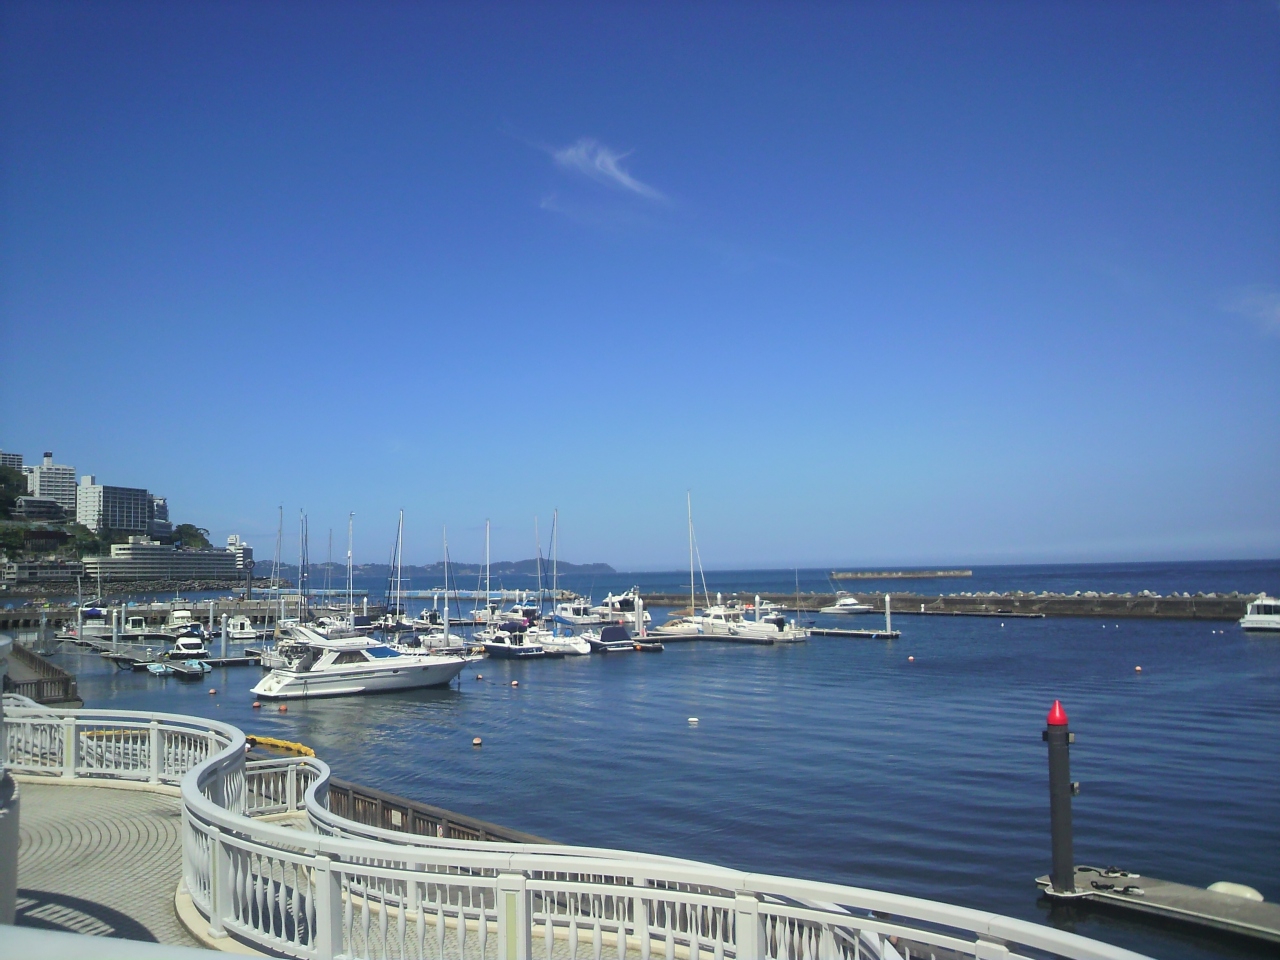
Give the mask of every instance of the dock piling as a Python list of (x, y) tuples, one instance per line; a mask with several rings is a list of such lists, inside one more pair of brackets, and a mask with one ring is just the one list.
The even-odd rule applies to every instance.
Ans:
[(1067, 896), (1076, 895), (1073, 845), (1071, 798), (1076, 789), (1070, 779), (1069, 746), (1072, 736), (1069, 732), (1067, 715), (1059, 700), (1055, 700), (1049, 712), (1043, 738), (1048, 744), (1052, 863), (1051, 884), (1048, 893)]

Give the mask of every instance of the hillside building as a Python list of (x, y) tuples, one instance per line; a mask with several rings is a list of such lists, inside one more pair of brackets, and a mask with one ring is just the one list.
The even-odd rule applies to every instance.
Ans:
[(83, 557), (84, 575), (92, 579), (100, 576), (102, 580), (229, 580), (238, 578), (236, 553), (231, 550), (181, 550), (145, 536), (131, 536), (126, 544), (112, 544), (110, 557)]
[(74, 468), (67, 465), (54, 464), (52, 452), (45, 452), (41, 463), (24, 470), (28, 477), (28, 493), (33, 497), (56, 500), (67, 512), (75, 512), (77, 508), (77, 488)]

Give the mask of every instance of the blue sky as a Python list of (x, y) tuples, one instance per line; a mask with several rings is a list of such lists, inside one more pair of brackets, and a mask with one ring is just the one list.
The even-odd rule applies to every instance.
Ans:
[(561, 509), (561, 556), (629, 568), (679, 568), (685, 555), (685, 490), (692, 490), (702, 556), (710, 567), (1253, 557), (1280, 555), (1280, 10), (1275, 3), (535, 4), (38, 4), (3, 5), (0, 185), (0, 445), (169, 496), (176, 519), (243, 535), (269, 554), (278, 506), (307, 510), (320, 539), (356, 511), (357, 560), (383, 559), (404, 506), (409, 560), (436, 560), (446, 522), (455, 558), (479, 557), (485, 517), (493, 518), (495, 557), (531, 555), (534, 519)]

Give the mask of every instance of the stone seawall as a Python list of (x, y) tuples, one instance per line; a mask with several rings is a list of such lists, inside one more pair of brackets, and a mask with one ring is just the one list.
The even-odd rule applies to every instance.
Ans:
[[(1140, 594), (1132, 595), (1084, 593), (1071, 595), (1059, 594), (1010, 593), (977, 595), (963, 594), (934, 596), (889, 591), (893, 614), (950, 614), (961, 615), (1038, 614), (1051, 617), (1082, 616), (1110, 618), (1133, 617), (1175, 619), (1236, 620), (1243, 616), (1247, 605), (1256, 596), (1251, 594), (1200, 594), (1193, 596)], [(643, 597), (647, 606), (687, 608), (688, 594), (656, 594)], [(837, 596), (830, 594), (800, 594), (799, 609), (810, 613), (835, 602)], [(797, 609), (795, 594), (761, 594), (762, 599), (775, 603), (788, 610)], [(854, 593), (857, 598), (881, 613), (884, 608), (884, 593)], [(745, 604), (754, 602), (754, 593), (724, 594)]]

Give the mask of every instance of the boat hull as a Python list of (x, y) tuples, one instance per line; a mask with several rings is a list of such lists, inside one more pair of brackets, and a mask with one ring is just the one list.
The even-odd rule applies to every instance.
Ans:
[(491, 659), (532, 659), (545, 657), (548, 653), (540, 646), (521, 646), (493, 643), (483, 643), (486, 652)]
[(440, 663), (407, 665), (393, 670), (369, 671), (365, 670), (335, 671), (331, 673), (295, 673), (291, 671), (274, 670), (250, 691), (261, 698), (280, 700), (342, 696), (396, 691), (448, 685), (460, 672), (467, 662), (459, 658), (442, 658)]

